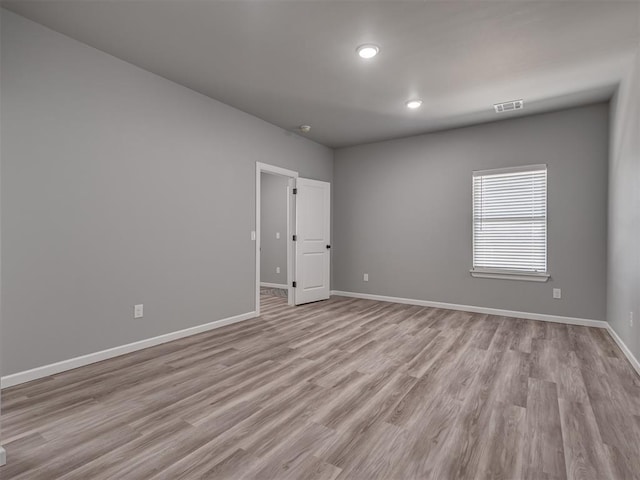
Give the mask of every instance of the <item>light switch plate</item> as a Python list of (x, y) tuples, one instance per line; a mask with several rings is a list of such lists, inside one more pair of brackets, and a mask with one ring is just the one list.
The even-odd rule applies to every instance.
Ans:
[(139, 304), (134, 306), (134, 318), (142, 318), (143, 316), (143, 304)]
[(366, 272), (363, 276), (363, 281), (368, 282), (369, 280), (369, 276)]
[(553, 291), (553, 298), (556, 299), (561, 299), (561, 289), (559, 288), (554, 288)]

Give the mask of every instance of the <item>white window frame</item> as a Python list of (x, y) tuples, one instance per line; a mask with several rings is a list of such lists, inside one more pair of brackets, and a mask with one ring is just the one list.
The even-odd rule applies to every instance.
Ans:
[(545, 216), (545, 240), (546, 272), (528, 272), (519, 270), (499, 269), (475, 268), (475, 227), (473, 179), (478, 176), (525, 172), (543, 168), (548, 171), (548, 166), (545, 164), (537, 164), (533, 165), (529, 165), (473, 171), (472, 176), (472, 213), (471, 217), (472, 239), (472, 267), (470, 271), (472, 277), (483, 278), (503, 279), (527, 281), (540, 282), (546, 282), (550, 277), (548, 265), (548, 176), (547, 179), (546, 192), (547, 198)]

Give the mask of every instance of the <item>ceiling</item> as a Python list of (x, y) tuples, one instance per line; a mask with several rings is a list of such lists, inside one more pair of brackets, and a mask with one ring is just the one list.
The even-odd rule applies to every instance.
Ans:
[[(303, 123), (313, 126), (307, 137), (331, 147), (341, 147), (527, 114), (609, 99), (639, 43), (640, 3), (607, 1), (398, 1), (291, 0), (287, 1), (102, 0), (2, 1), (3, 7), (108, 53), (291, 131)], [(492, 103), (524, 98), (525, 111), (500, 114), (493, 113)], [(369, 62), (356, 57), (355, 46), (371, 42), (381, 46), (380, 54)], [(424, 100), (422, 108), (412, 111), (404, 106), (405, 101), (416, 96)]]

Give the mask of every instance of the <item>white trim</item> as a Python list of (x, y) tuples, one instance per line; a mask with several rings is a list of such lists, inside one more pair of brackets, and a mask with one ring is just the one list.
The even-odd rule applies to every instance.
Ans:
[(608, 328), (608, 322), (599, 320), (586, 319), (528, 312), (514, 311), (499, 309), (475, 306), (454, 304), (396, 297), (341, 291), (332, 291), (331, 294), (334, 295), (396, 303), (422, 306), (462, 311), (495, 315), (526, 319), (543, 321), (600, 328)]
[(293, 189), (297, 187), (297, 178), (289, 178), (287, 189), (287, 267), (286, 288), (288, 289), (287, 302), (289, 306), (295, 306), (295, 290), (292, 285), (295, 278), (295, 244), (293, 241), (293, 236), (296, 230), (296, 200), (293, 194)]
[(2, 447), (0, 447), (0, 466), (2, 466), (6, 464), (6, 452), (4, 448)]
[(471, 269), (470, 272), (472, 277), (479, 278), (505, 279), (510, 280), (541, 282), (546, 282), (550, 277), (550, 275), (546, 273), (537, 273), (517, 272), (519, 273), (498, 270), (478, 269)]
[[(255, 231), (256, 235), (255, 242), (255, 270), (256, 274), (255, 283), (255, 309), (256, 315), (260, 315), (260, 279), (261, 215), (261, 175), (263, 172), (283, 176), (289, 179), (287, 208), (288, 210), (287, 239), (287, 285), (291, 285), (293, 277), (293, 250), (292, 232), (294, 228), (291, 212), (295, 207), (295, 203), (292, 198), (292, 190), (295, 186), (295, 181), (299, 176), (298, 172), (267, 164), (260, 162), (256, 162), (255, 199)], [(294, 293), (292, 288), (287, 287), (288, 291), (288, 304), (293, 306), (294, 302), (293, 295)]]
[(475, 177), (479, 176), (492, 175), (500, 175), (513, 173), (528, 172), (534, 172), (546, 170), (548, 168), (547, 164), (534, 164), (532, 165), (527, 165), (506, 167), (500, 168), (480, 170), (473, 171), (472, 174)]
[(610, 335), (626, 357), (629, 361), (636, 372), (640, 375), (640, 363), (627, 346), (622, 340), (611, 326), (609, 323), (607, 326), (607, 330)]
[(298, 172), (280, 167), (267, 164), (260, 162), (256, 162), (256, 168), (261, 172), (266, 172), (274, 174), (291, 178), (296, 178), (299, 176)]
[(282, 289), (286, 289), (289, 287), (285, 284), (281, 284), (266, 282), (260, 282), (260, 286), (262, 287), (275, 288)]
[(222, 319), (205, 324), (173, 332), (131, 343), (58, 362), (2, 377), (0, 383), (2, 388), (6, 388), (87, 365), (168, 342), (253, 318), (258, 316), (255, 311)]

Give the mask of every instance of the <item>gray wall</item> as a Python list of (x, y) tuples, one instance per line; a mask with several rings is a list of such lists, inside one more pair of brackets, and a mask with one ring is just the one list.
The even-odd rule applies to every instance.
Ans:
[[(601, 320), (605, 319), (605, 303), (608, 128), (608, 105), (603, 103), (568, 110), (337, 150), (334, 165), (335, 236), (333, 289), (450, 303)], [(551, 281), (540, 283), (470, 277), (469, 270), (472, 266), (471, 225), (471, 176), (473, 170), (540, 163), (548, 163), (548, 262)], [(562, 288), (563, 298), (557, 301), (552, 298), (553, 287)], [(363, 273), (369, 273), (369, 283), (363, 282)]]
[[(1, 308), (2, 304), (1, 285), (1, 254), (0, 256), (0, 375), (2, 371), (2, 329)], [(0, 445), (0, 466), (6, 462), (6, 453), (3, 447)], [(2, 18), (4, 10), (0, 8), (0, 53), (2, 48)], [(0, 167), (1, 165), (2, 138), (1, 129), (1, 125), (0, 126)], [(1, 215), (1, 167), (0, 169), (0, 217)], [(0, 409), (0, 442), (2, 438), (2, 433), (1, 426), (2, 422), (1, 417), (1, 407)], [(0, 73), (0, 94), (2, 90), (2, 76)], [(1, 249), (1, 223), (0, 221), (0, 251)], [(1, 104), (1, 94), (0, 96), (0, 106)], [(1, 397), (0, 399), (0, 408), (1, 406)], [(0, 123), (1, 124), (1, 118)]]
[[(611, 153), (609, 175), (609, 205), (608, 294), (608, 303), (607, 318), (613, 328), (638, 360), (640, 358), (640, 47), (633, 66), (611, 103), (612, 107)], [(634, 327), (630, 326), (629, 317), (632, 311), (634, 315)]]
[[(1, 210), (2, 222), (2, 374), (5, 375), (255, 310), (255, 245), (249, 233), (255, 228), (255, 161), (263, 162), (298, 171), (303, 176), (331, 182), (333, 151), (220, 103), (6, 11), (2, 14), (2, 147)], [(145, 305), (145, 317), (134, 321), (131, 308), (139, 302)]]
[[(283, 285), (287, 285), (287, 196), (288, 178), (276, 175), (261, 173), (261, 282), (265, 282)], [(280, 267), (280, 273), (276, 273), (276, 267)], [(280, 239), (276, 238), (276, 233), (280, 233)]]

